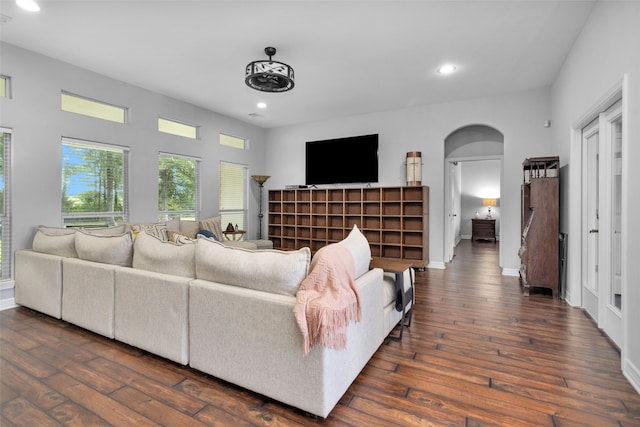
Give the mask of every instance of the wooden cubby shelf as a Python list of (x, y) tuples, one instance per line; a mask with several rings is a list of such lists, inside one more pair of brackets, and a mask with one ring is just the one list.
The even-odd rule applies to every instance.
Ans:
[(331, 189), (300, 189), (270, 190), (268, 206), (268, 234), (276, 249), (291, 250), (307, 247), (314, 253), (323, 246), (340, 241), (348, 235), (354, 225), (358, 226), (369, 242), (373, 257), (393, 258), (411, 260), (415, 268), (425, 268), (429, 261), (429, 187), (425, 186), (415, 187), (379, 187)]

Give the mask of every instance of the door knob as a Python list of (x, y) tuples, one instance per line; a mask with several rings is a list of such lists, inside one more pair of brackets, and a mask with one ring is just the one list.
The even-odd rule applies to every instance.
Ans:
[(599, 230), (597, 229), (593, 229), (589, 230), (589, 233), (599, 233)]

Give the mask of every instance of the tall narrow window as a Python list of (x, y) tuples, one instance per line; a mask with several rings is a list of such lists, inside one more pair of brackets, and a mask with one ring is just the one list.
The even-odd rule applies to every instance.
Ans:
[(199, 172), (200, 164), (200, 159), (171, 154), (161, 153), (159, 154), (158, 199), (159, 221), (175, 218), (197, 220), (200, 215), (200, 176)]
[(224, 134), (220, 134), (220, 138), (219, 141), (221, 145), (223, 145), (244, 150), (246, 147), (246, 140), (242, 138), (232, 136)]
[(0, 280), (10, 279), (11, 273), (12, 257), (11, 242), (11, 207), (10, 198), (11, 192), (10, 171), (11, 161), (10, 156), (11, 134), (8, 130), (0, 128), (0, 199), (0, 210), (0, 244)]
[(111, 226), (128, 219), (128, 149), (120, 147), (62, 138), (62, 217), (65, 226)]
[(61, 95), (61, 110), (92, 117), (119, 123), (125, 123), (127, 116), (127, 108), (110, 104), (103, 102), (80, 96), (62, 92)]
[(235, 227), (237, 225), (239, 229), (246, 230), (245, 226), (246, 222), (246, 189), (247, 185), (246, 182), (247, 170), (246, 166), (242, 165), (221, 162), (220, 167), (220, 208), (221, 222), (223, 229), (230, 223)]

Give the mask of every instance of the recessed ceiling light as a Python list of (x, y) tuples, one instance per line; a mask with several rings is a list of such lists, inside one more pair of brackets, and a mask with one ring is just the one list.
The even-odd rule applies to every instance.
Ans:
[(16, 4), (23, 9), (28, 10), (26, 11), (36, 12), (40, 10), (40, 8), (38, 4), (33, 0), (16, 0)]
[(444, 75), (453, 73), (456, 69), (456, 68), (454, 65), (450, 64), (446, 64), (441, 66), (437, 69), (437, 73), (442, 74)]
[(257, 104), (257, 108), (264, 109), (267, 107), (267, 104), (263, 102), (258, 102)]

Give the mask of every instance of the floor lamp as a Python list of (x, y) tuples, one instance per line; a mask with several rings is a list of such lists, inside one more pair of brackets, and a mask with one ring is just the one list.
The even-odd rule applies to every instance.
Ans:
[(263, 196), (263, 186), (266, 181), (270, 178), (270, 176), (258, 175), (252, 175), (252, 178), (258, 183), (259, 187), (259, 205), (258, 216), (259, 224), (258, 235), (258, 239), (261, 240), (262, 238), (262, 225), (263, 213), (262, 208), (263, 200), (262, 202)]

